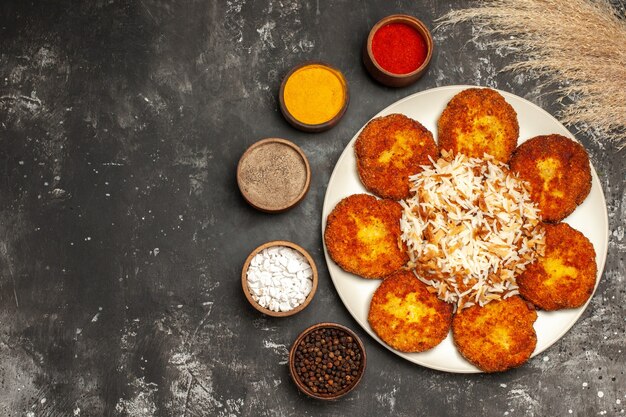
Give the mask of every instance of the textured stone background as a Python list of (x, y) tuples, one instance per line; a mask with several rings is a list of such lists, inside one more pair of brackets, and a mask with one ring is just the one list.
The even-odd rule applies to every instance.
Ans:
[[(498, 71), (513, 58), (472, 41), (470, 24), (435, 31), (436, 50), (429, 72), (415, 85), (397, 90), (383, 88), (368, 77), (361, 63), (361, 45), (370, 27), (385, 15), (403, 11), (417, 16), (434, 28), (434, 19), (471, 1), (218, 1), (96, 0), (83, 2), (3, 0), (0, 9), (0, 416), (226, 416), (347, 415), (444, 416), (459, 415), (514, 416), (623, 415), (626, 401), (624, 277), (626, 273), (624, 226), (626, 215), (624, 150), (595, 139), (593, 132), (572, 130), (586, 147), (599, 174), (607, 201), (610, 224), (609, 254), (601, 284), (584, 316), (560, 341), (520, 369), (497, 375), (456, 375), (429, 370), (404, 361), (366, 336), (342, 305), (329, 278), (323, 255), (320, 229), (323, 198), (334, 163), (351, 137), (370, 117), (389, 104), (411, 93), (442, 85), (471, 84), (496, 87), (517, 94), (556, 114), (560, 107), (532, 73), (515, 75)], [(287, 350), (298, 333), (312, 323), (329, 320), (344, 323), (364, 337), (370, 365), (359, 389), (340, 401), (329, 404), (311, 400), (298, 393), (288, 376)], [(240, 290), (240, 268), (249, 251), (263, 242), (287, 238), (309, 249), (320, 270), (320, 285), (313, 303), (303, 312), (287, 320), (263, 317), (248, 305)], [(238, 192), (234, 175), (239, 156), (251, 143), (268, 136), (286, 137), (301, 146), (312, 163), (312, 188), (301, 205), (281, 215), (261, 214), (247, 205)], [(277, 110), (277, 92), (282, 77), (295, 63), (320, 58), (344, 70), (353, 97), (346, 115), (337, 127), (322, 134), (304, 134), (290, 128)]]

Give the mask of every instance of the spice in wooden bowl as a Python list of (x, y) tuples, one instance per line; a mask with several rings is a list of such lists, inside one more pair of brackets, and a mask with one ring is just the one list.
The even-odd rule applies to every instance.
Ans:
[(417, 18), (407, 15), (398, 14), (385, 17), (373, 26), (365, 43), (363, 54), (363, 61), (366, 68), (372, 77), (383, 84), (392, 87), (402, 87), (412, 84), (422, 76), (428, 67), (433, 51), (433, 39), (427, 27)]
[(279, 96), (281, 112), (290, 124), (300, 130), (307, 132), (319, 132), (329, 129), (337, 124), (344, 114), (348, 106), (349, 98), (347, 83), (341, 71), (327, 64), (320, 62), (307, 62), (293, 68), (284, 79), (281, 85)]
[(287, 140), (275, 138), (268, 138), (255, 143), (246, 150), (239, 161), (237, 172), (237, 182), (242, 195), (249, 204), (261, 211), (275, 213), (286, 211), (296, 205), (305, 197), (310, 185), (311, 173), (309, 163), (303, 151), (295, 144)]
[(253, 307), (264, 314), (275, 317), (284, 317), (293, 315), (303, 310), (311, 301), (317, 289), (318, 279), (317, 269), (311, 256), (304, 248), (292, 242), (286, 241), (273, 241), (263, 244), (252, 251), (244, 263), (242, 271), (242, 286), (245, 296)]
[(290, 373), (294, 382), (302, 392), (316, 399), (333, 400), (341, 397), (352, 391), (358, 384), (364, 375), (366, 364), (366, 357), (364, 345), (355, 333), (346, 327), (336, 323), (319, 323), (304, 330), (298, 337), (291, 348), (289, 358)]

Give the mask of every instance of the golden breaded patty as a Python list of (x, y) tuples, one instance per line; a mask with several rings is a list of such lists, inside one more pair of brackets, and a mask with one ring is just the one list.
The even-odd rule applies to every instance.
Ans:
[(519, 126), (515, 110), (507, 103), (502, 95), (494, 90), (486, 88), (470, 88), (459, 93), (452, 98), (438, 120), (438, 133), (439, 149), (464, 154), (471, 157), (483, 158), (485, 153), (489, 154), (498, 160), (507, 163), (517, 144), (519, 133)]
[(554, 310), (580, 307), (589, 299), (595, 287), (597, 271), (595, 250), (591, 242), (580, 232), (574, 229), (564, 222), (555, 225), (545, 224), (546, 240), (545, 255), (529, 266), (517, 279), (520, 295), (538, 307), (545, 310)]
[(459, 311), (453, 316), (452, 327), (454, 342), (461, 354), (470, 362), (485, 372), (497, 372), (520, 366), (528, 360), (535, 348), (537, 340), (533, 325), (537, 318), (537, 312), (518, 296), (513, 296), (504, 300), (491, 302), (482, 307), (476, 305)]
[(437, 146), (430, 131), (416, 121), (400, 114), (392, 114), (387, 116), (375, 118), (367, 124), (358, 137), (355, 144), (355, 149), (358, 173), (363, 184), (371, 192), (383, 198), (389, 198), (397, 200), (409, 197), (409, 176), (422, 171), (420, 166), (430, 164), (429, 156), (436, 160), (439, 153)]
[(375, 292), (371, 301), (368, 320), (372, 328), (383, 341), (393, 348), (405, 352), (421, 352), (432, 348), (439, 344), (449, 333), (452, 317), (453, 305), (440, 300), (435, 293), (431, 293), (426, 285), (416, 278), (412, 271), (403, 270), (393, 274), (384, 280)]
[(537, 136), (521, 144), (515, 151), (510, 162), (510, 167), (512, 171), (518, 174), (521, 179), (529, 183), (532, 200), (538, 204), (543, 221), (557, 222), (563, 219), (573, 212), (578, 205), (582, 203), (589, 193), (591, 188), (591, 176), (589, 159), (587, 153), (582, 145), (561, 135), (552, 134), (545, 136)]
[(362, 194), (356, 194), (345, 198), (339, 202), (328, 216), (324, 236), (326, 247), (331, 258), (343, 269), (366, 278), (382, 278), (394, 272), (406, 264), (408, 257), (405, 244), (401, 241), (400, 221), (402, 209), (399, 203), (391, 200), (382, 200), (370, 195)]

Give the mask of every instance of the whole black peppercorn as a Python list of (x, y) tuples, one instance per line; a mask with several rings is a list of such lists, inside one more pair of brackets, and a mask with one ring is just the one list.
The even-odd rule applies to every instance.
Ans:
[(295, 373), (294, 378), (298, 379), (311, 392), (317, 395), (332, 397), (348, 390), (359, 380), (358, 376), (362, 369), (361, 350), (359, 346), (350, 335), (343, 330), (331, 327), (322, 327), (313, 330), (302, 339), (294, 348), (297, 361), (292, 369)]

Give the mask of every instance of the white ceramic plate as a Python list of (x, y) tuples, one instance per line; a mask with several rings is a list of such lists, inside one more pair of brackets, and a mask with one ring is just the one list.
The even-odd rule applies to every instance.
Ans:
[[(367, 280), (343, 271), (328, 255), (324, 246), (326, 260), (332, 280), (341, 299), (348, 310), (356, 320), (373, 338), (396, 354), (414, 363), (437, 370), (461, 373), (476, 373), (481, 371), (465, 360), (457, 351), (450, 335), (440, 344), (430, 351), (419, 353), (402, 353), (391, 348), (375, 335), (367, 320), (371, 296), (380, 284), (380, 280)], [(597, 255), (598, 277), (596, 288), (601, 277), (607, 255), (608, 237), (608, 218), (605, 200), (597, 174), (592, 166), (592, 186), (589, 196), (565, 221), (588, 237), (593, 244)], [(420, 92), (400, 100), (378, 113), (375, 117), (396, 113), (404, 114), (420, 122), (437, 137), (436, 123), (441, 113), (451, 98), (460, 91), (474, 86), (447, 86)], [(353, 194), (367, 192), (358, 177), (353, 146), (359, 132), (357, 132), (342, 153), (330, 178), (323, 206), (322, 221), (322, 233), (325, 227), (327, 216), (341, 199)], [(565, 127), (547, 112), (529, 101), (512, 94), (499, 91), (517, 112), (520, 129), (519, 144), (533, 136), (556, 133), (575, 139)], [(535, 326), (538, 340), (533, 356), (542, 352), (558, 340), (573, 326), (587, 306), (588, 302), (581, 308), (550, 312), (540, 311)]]

